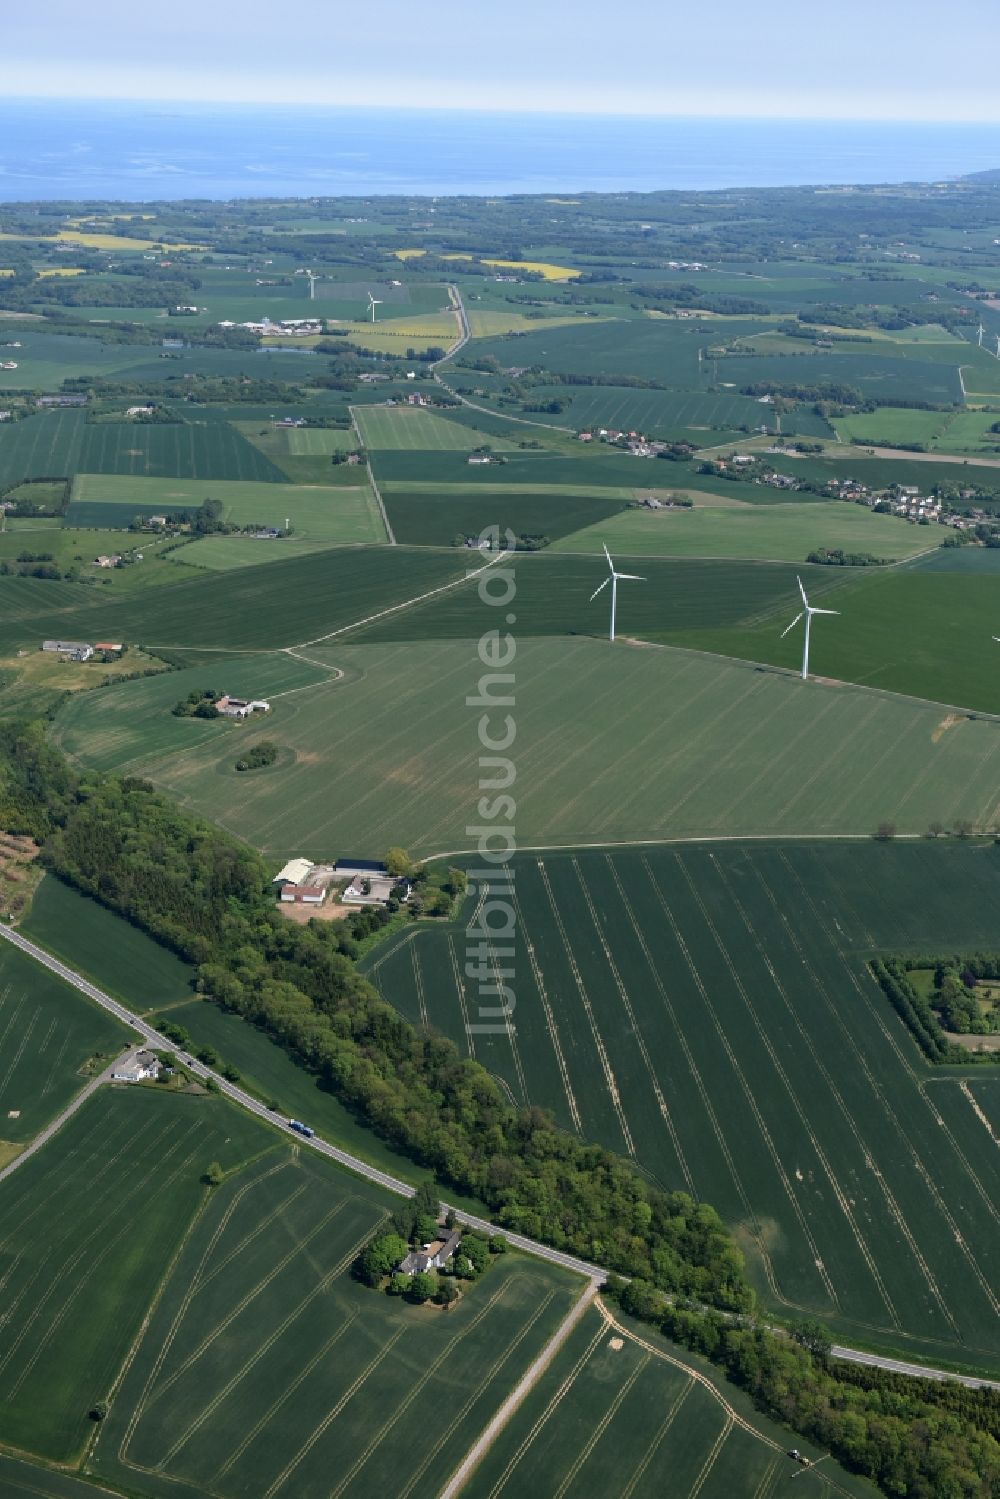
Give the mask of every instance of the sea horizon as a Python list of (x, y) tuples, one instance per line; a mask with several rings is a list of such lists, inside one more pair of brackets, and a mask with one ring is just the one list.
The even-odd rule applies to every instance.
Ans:
[(0, 101), (0, 202), (108, 200), (135, 202), (160, 200), (410, 196), (501, 196), (538, 193), (602, 193), (887, 184), (947, 180), (1000, 166), (1000, 125), (906, 121), (812, 120), (547, 113), (146, 101), (10, 98)]

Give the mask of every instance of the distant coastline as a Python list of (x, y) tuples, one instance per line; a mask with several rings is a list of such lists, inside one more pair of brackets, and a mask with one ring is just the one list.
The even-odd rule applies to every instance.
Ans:
[(544, 115), (374, 109), (5, 99), (0, 101), (0, 202), (97, 198), (122, 200), (414, 195), (483, 195), (862, 184), (937, 180), (1000, 167), (1000, 125)]

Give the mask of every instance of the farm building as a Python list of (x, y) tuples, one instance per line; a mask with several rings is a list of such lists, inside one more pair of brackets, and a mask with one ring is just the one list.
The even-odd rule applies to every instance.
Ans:
[(312, 861), (304, 858), (296, 858), (288, 861), (273, 879), (272, 884), (289, 884), (298, 885), (304, 883), (313, 868)]
[(94, 653), (94, 647), (88, 643), (49, 640), (43, 642), (42, 647), (43, 652), (53, 653), (65, 656), (72, 661), (84, 662), (90, 659)]
[(245, 718), (257, 711), (266, 712), (270, 711), (270, 704), (263, 700), (246, 700), (228, 695), (224, 695), (216, 701), (215, 705), (219, 713), (224, 716), (238, 718)]
[(433, 1268), (442, 1268), (453, 1256), (460, 1245), (462, 1237), (460, 1231), (452, 1230), (441, 1240), (428, 1243), (422, 1250), (409, 1252), (397, 1267), (397, 1272), (409, 1275), (428, 1271)]
[(346, 858), (337, 860), (334, 870), (335, 876), (339, 878), (352, 878), (356, 876), (373, 877), (387, 877), (389, 872), (385, 864), (381, 862)]
[(160, 1066), (159, 1060), (155, 1054), (145, 1049), (127, 1056), (122, 1062), (117, 1064), (111, 1074), (113, 1079), (117, 1081), (137, 1082), (157, 1076)]
[(321, 904), (326, 893), (324, 887), (315, 885), (285, 883), (282, 887), (279, 898), (281, 902), (300, 904)]

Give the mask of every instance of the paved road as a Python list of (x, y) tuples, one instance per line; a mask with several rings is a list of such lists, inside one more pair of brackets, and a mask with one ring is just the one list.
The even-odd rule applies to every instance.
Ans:
[[(312, 1149), (391, 1192), (406, 1197), (414, 1196), (414, 1187), (317, 1137), (306, 1138), (291, 1130), (287, 1122), (253, 1096), (188, 1055), (180, 1053), (186, 1069), (203, 1080), (213, 1079), (221, 1093), (286, 1135), (293, 1143)], [(12, 928), (0, 923), (0, 938), (4, 938), (132, 1028), (146, 1044), (164, 1048), (164, 1037), (136, 1014), (98, 988), (80, 974)], [(460, 1205), (441, 1202), (442, 1211), (453, 1211), (462, 1222), (487, 1234), (499, 1233), (514, 1247), (587, 1278), (599, 1287), (610, 1274), (606, 1269), (473, 1216)], [(972, 1387), (1000, 1388), (1000, 1382), (952, 1373), (837, 1345), (832, 1349), (836, 1358), (929, 1379), (942, 1380), (953, 1379)], [(65, 1111), (29, 1149), (35, 1150), (51, 1135), (65, 1117)], [(94, 1079), (70, 1107), (76, 1109), (103, 1079)], [(28, 1156), (27, 1150), (7, 1168), (7, 1173)]]
[(86, 1084), (57, 1117), (50, 1122), (13, 1161), (0, 1171), (0, 1182), (17, 1169), (50, 1139), (82, 1105), (91, 1094), (101, 1085), (110, 1079), (113, 1069), (133, 1054), (134, 1048), (126, 1051)]

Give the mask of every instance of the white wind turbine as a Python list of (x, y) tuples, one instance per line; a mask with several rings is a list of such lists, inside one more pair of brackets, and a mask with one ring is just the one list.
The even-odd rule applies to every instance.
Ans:
[(641, 576), (622, 573), (616, 571), (608, 550), (605, 544), (604, 549), (609, 568), (609, 576), (599, 586), (591, 596), (590, 602), (611, 582), (611, 609), (609, 639), (613, 643), (615, 639), (617, 586), (618, 580), (647, 581)]
[(307, 269), (305, 273), (309, 283), (309, 300), (315, 300), (315, 283), (317, 278), (315, 273)]
[(839, 611), (818, 608), (809, 605), (808, 601), (801, 579), (797, 577), (798, 584), (804, 607), (782, 634), (781, 638), (788, 634), (799, 622), (804, 616), (805, 622), (804, 642), (801, 673), (802, 680), (808, 680), (808, 667), (811, 620), (815, 614), (834, 615), (839, 614)]
[(977, 330), (978, 340), (978, 346), (982, 347), (985, 330), (984, 325), (980, 323)]
[(375, 299), (371, 293), (368, 294), (371, 313), (371, 320), (374, 324), (376, 320), (375, 310), (376, 306), (381, 305), (381, 299)]

